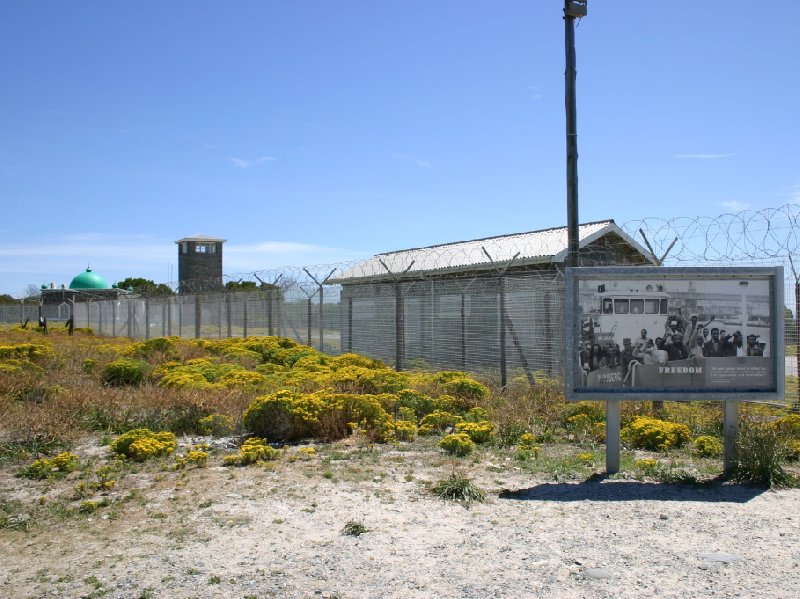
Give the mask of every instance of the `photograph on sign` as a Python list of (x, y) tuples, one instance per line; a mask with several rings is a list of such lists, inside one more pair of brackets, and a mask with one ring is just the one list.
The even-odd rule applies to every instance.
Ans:
[(607, 397), (609, 393), (642, 397), (642, 393), (677, 394), (683, 400), (694, 394), (715, 394), (743, 397), (778, 394), (783, 369), (782, 304), (782, 275), (774, 268), (721, 269), (717, 268), (649, 268), (569, 268), (567, 275), (567, 296), (571, 301), (567, 311), (568, 391), (575, 398), (598, 394)]

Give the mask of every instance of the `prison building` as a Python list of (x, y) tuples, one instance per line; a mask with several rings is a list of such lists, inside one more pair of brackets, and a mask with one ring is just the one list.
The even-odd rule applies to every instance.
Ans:
[(130, 290), (121, 289), (115, 284), (110, 286), (101, 275), (87, 267), (85, 271), (78, 274), (73, 278), (68, 286), (63, 284), (57, 287), (55, 283), (48, 285), (42, 285), (40, 292), (41, 315), (50, 320), (66, 320), (71, 317), (74, 304), (78, 303), (101, 302), (105, 300), (115, 300), (130, 296)]
[[(564, 290), (563, 273), (568, 251), (567, 227), (562, 227), (378, 254), (358, 263), (330, 279), (328, 283), (341, 285), (341, 350), (378, 357), (400, 369), (423, 367), (477, 371), (501, 371), (502, 378), (518, 376), (532, 380), (538, 371), (548, 375), (560, 374), (563, 352)], [(653, 256), (610, 220), (579, 225), (579, 261), (580, 266), (655, 265)]]
[(197, 235), (181, 239), (175, 242), (178, 246), (178, 267), (179, 289), (180, 294), (219, 291), (223, 289), (223, 245), (227, 240), (217, 238), (204, 235)]

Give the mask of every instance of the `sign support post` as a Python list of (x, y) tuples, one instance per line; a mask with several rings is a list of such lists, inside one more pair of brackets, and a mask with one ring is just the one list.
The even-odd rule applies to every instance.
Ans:
[(738, 422), (739, 400), (728, 400), (724, 402), (724, 427), (723, 431), (724, 441), (723, 469), (726, 474), (731, 474), (736, 467), (737, 461), (736, 440), (738, 432)]
[(614, 474), (620, 471), (620, 399), (606, 400), (606, 474)]

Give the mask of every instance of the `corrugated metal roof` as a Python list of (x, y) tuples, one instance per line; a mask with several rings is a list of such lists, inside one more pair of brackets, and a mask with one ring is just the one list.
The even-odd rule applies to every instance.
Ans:
[[(567, 226), (548, 229), (403, 250), (378, 254), (351, 267), (328, 282), (333, 283), (353, 282), (358, 279), (383, 278), (404, 273), (408, 275), (465, 271), (487, 270), (506, 263), (513, 259), (513, 267), (552, 262), (559, 263), (566, 259), (568, 241)], [(579, 244), (582, 248), (610, 233), (615, 233), (638, 252), (650, 259), (650, 254), (617, 226), (613, 220), (607, 220), (579, 225)]]

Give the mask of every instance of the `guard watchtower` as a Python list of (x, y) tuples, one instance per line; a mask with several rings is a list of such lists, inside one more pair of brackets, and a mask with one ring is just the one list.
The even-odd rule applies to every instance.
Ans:
[(223, 286), (222, 279), (223, 245), (227, 240), (212, 237), (204, 235), (196, 235), (178, 240), (178, 265), (179, 293), (191, 293), (222, 290)]

